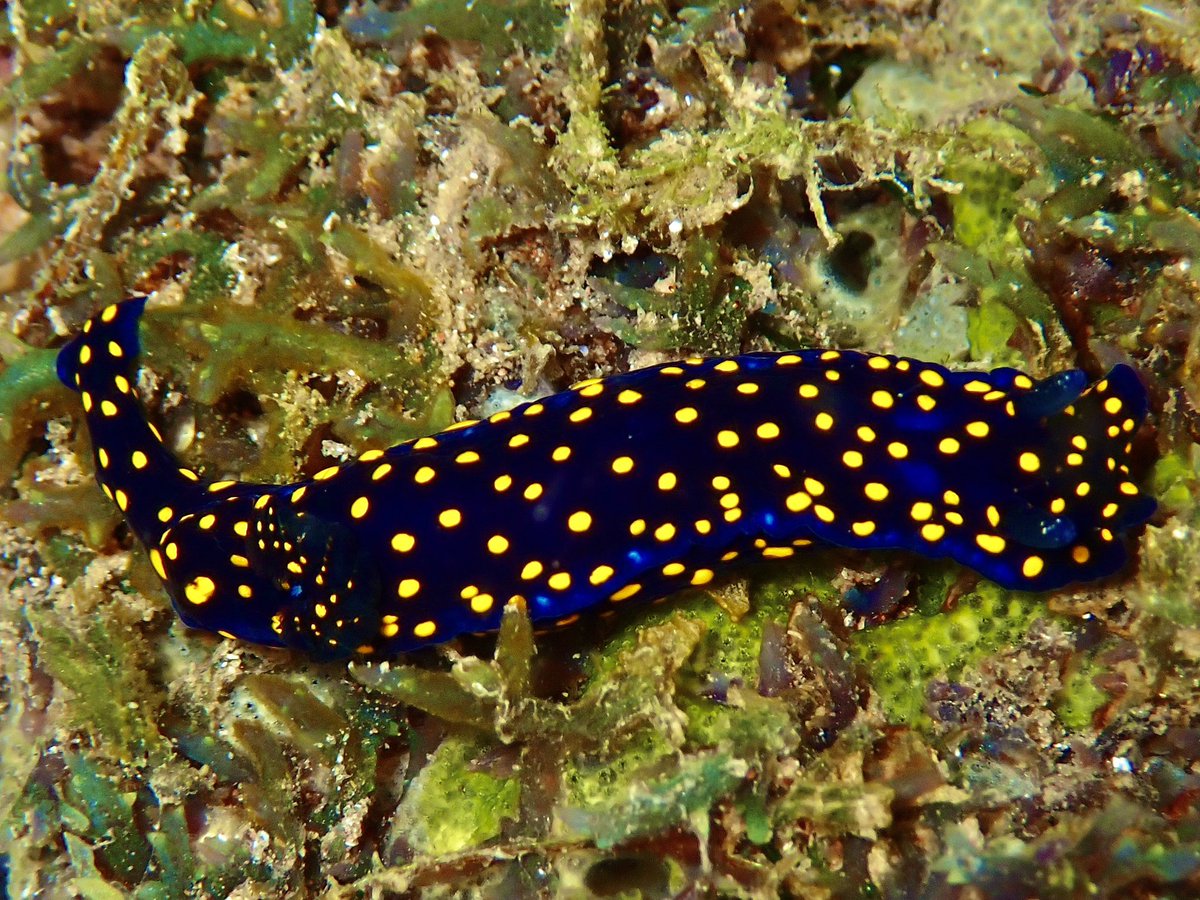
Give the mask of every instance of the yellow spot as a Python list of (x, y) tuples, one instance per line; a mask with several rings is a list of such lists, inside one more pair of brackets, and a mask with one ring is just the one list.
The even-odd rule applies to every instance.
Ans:
[(302, 574), (303, 570), (301, 566), (297, 562), (293, 561), (289, 561), (287, 565), (288, 570), (294, 574)]
[(753, 395), (759, 391), (759, 387), (757, 384), (750, 382), (745, 382), (737, 386), (737, 391), (744, 395)]
[(1128, 496), (1134, 496), (1138, 494), (1138, 489), (1136, 485), (1127, 481), (1120, 484), (1120, 492)]
[(944, 526), (934, 523), (926, 523), (921, 530), (921, 535), (925, 540), (933, 542), (940, 540), (944, 536), (945, 532)]
[(480, 593), (479, 588), (473, 585), (469, 585), (460, 590), (460, 596), (464, 599), (470, 599)]
[(1103, 517), (1109, 518), (1115, 515), (1118, 510), (1118, 504), (1111, 502), (1104, 506), (1102, 513)]
[(818, 504), (814, 508), (814, 512), (821, 521), (827, 524), (833, 522), (835, 517), (833, 512), (829, 507)]
[(556, 572), (549, 577), (547, 583), (552, 589), (562, 591), (570, 587), (571, 581), (571, 577), (569, 573), (565, 572)]
[(832, 416), (825, 412), (817, 414), (814, 421), (815, 425), (819, 430), (826, 431), (830, 430), (834, 424), (834, 420)]
[(120, 345), (115, 341), (108, 341), (107, 348), (110, 355), (115, 358), (121, 358), (123, 355), (123, 351)]
[(890, 360), (882, 356), (870, 356), (868, 359), (868, 365), (871, 369), (879, 371), (885, 370), (889, 368), (891, 364)]
[(617, 602), (625, 600), (635, 595), (641, 588), (640, 584), (634, 583), (623, 588), (610, 595), (610, 599)]
[(237, 484), (237, 482), (230, 480), (216, 481), (209, 485), (207, 489), (210, 493), (214, 493), (229, 489)]
[(932, 411), (936, 406), (936, 402), (930, 395), (920, 394), (916, 399), (917, 404), (924, 412)]
[(882, 409), (888, 409), (892, 407), (895, 401), (893, 396), (888, 391), (878, 390), (872, 393), (871, 398), (872, 404)]
[(627, 389), (620, 392), (617, 397), (619, 403), (627, 405), (636, 403), (642, 399), (642, 394), (633, 390)]
[(647, 527), (647, 522), (643, 519), (639, 518), (630, 523), (629, 530), (632, 536), (638, 536), (645, 532)]
[(111, 401), (105, 400), (101, 402), (101, 410), (103, 415), (107, 417), (115, 417), (118, 412), (118, 407)]
[(681, 367), (672, 365), (673, 366), (666, 366), (660, 370), (660, 374), (669, 375), (679, 375), (684, 374), (684, 370)]
[(665, 491), (673, 490), (677, 486), (678, 480), (676, 475), (671, 472), (667, 472), (660, 475), (657, 484), (659, 489)]
[(352, 518), (358, 519), (362, 518), (367, 514), (369, 507), (369, 499), (364, 496), (360, 496), (352, 504), (350, 512)]
[(682, 424), (689, 424), (697, 420), (698, 416), (698, 412), (695, 408), (689, 407), (683, 407), (675, 412), (675, 419)]
[(804, 485), (807, 492), (814, 496), (821, 496), (825, 490), (825, 486), (820, 481), (807, 476), (804, 480)]
[(839, 351), (835, 350), (827, 350), (822, 352), (819, 358), (821, 361), (830, 362), (839, 359), (841, 355)]
[(778, 425), (772, 422), (765, 422), (757, 426), (756, 433), (759, 438), (765, 440), (770, 440), (779, 437), (780, 433), (780, 429)]
[(537, 578), (543, 571), (543, 565), (538, 561), (530, 561), (522, 569), (520, 575), (523, 580), (531, 580)]
[(1035, 472), (1039, 470), (1041, 463), (1039, 458), (1035, 453), (1028, 451), (1021, 453), (1018, 459), (1019, 465), (1021, 469), (1027, 472)]
[(712, 525), (710, 521), (706, 519), (700, 519), (695, 522), (694, 525), (695, 530), (700, 534), (709, 534), (712, 529)]
[(614, 472), (618, 474), (626, 474), (632, 470), (634, 466), (633, 459), (625, 455), (617, 458), (612, 462), (611, 467)]
[(976, 542), (980, 548), (989, 553), (996, 554), (1002, 553), (1006, 547), (1006, 543), (1005, 539), (997, 535), (989, 534), (980, 534), (976, 536)]
[(1090, 492), (1090, 483), (1086, 482), (1082, 482), (1077, 485), (1075, 493), (1080, 497), (1086, 497)]
[(965, 430), (971, 436), (977, 438), (984, 438), (989, 434), (990, 428), (986, 422), (980, 421), (973, 421), (967, 425)]
[(488, 539), (487, 546), (489, 552), (497, 555), (502, 554), (508, 550), (510, 543), (504, 536), (497, 534)]
[(398, 596), (403, 599), (407, 599), (416, 595), (420, 589), (420, 582), (414, 578), (407, 578), (400, 581), (398, 588)]
[(723, 509), (732, 509), (738, 506), (740, 499), (737, 493), (727, 493), (720, 498), (720, 504)]
[(452, 528), (458, 526), (462, 520), (462, 514), (458, 509), (452, 508), (447, 508), (439, 513), (438, 518), (439, 524), (446, 528)]
[(727, 359), (714, 366), (715, 371), (726, 373), (737, 371), (739, 367), (738, 363), (731, 359)]
[(819, 389), (814, 385), (808, 384), (800, 385), (799, 392), (799, 397), (806, 399), (811, 399), (816, 398), (819, 394)]
[(998, 527), (1000, 520), (999, 510), (993, 505), (989, 505), (987, 508), (986, 513), (989, 524), (993, 527)]
[(773, 471), (779, 476), (783, 478), (790, 478), (792, 473), (789, 467), (783, 464), (779, 464), (777, 463), (772, 466)]
[(835, 382), (841, 379), (841, 373), (835, 369), (831, 369), (826, 371), (824, 376), (828, 381)]
[(232, 554), (230, 557), (230, 562), (237, 567), (249, 567), (249, 561), (247, 557), (239, 554)]
[(438, 443), (436, 439), (432, 437), (423, 437), (414, 442), (413, 448), (417, 450), (429, 449), (437, 446)]
[(945, 517), (948, 522), (955, 525), (962, 525), (965, 521), (963, 516), (959, 513), (955, 511), (949, 511), (945, 513)]
[(776, 359), (775, 364), (783, 366), (790, 365), (794, 365), (802, 362), (802, 358), (800, 356), (793, 354), (784, 354)]
[(592, 398), (600, 395), (604, 389), (604, 385), (599, 383), (599, 379), (591, 379), (578, 389), (581, 396)]
[(507, 410), (503, 410), (496, 413), (489, 417), (489, 421), (493, 423), (497, 423), (505, 421), (512, 417), (511, 411)]
[[(174, 514), (173, 508), (165, 506), (160, 508), (157, 515), (159, 521), (163, 523), (170, 521)], [(240, 536), (245, 536), (245, 531), (239, 531)], [(238, 523), (239, 525), (246, 526), (246, 523)], [(235, 531), (237, 527), (235, 524)]]
[(584, 407), (573, 411), (568, 417), (571, 422), (576, 423), (580, 423), (590, 418), (593, 413), (592, 409)]
[(115, 492), (115, 501), (122, 512), (127, 510), (129, 503), (128, 496), (125, 491), (121, 489), (117, 489)]
[(1110, 397), (1105, 400), (1104, 407), (1105, 411), (1113, 415), (1118, 414), (1122, 408), (1122, 402), (1116, 397)]
[(78, 357), (80, 363), (85, 365), (90, 362), (92, 355), (92, 351), (90, 346), (85, 344), (81, 349)]
[(381, 635), (388, 639), (394, 637), (399, 633), (400, 627), (396, 616), (385, 616), (380, 631)]
[(599, 585), (610, 579), (614, 574), (614, 569), (607, 565), (600, 565), (593, 570), (588, 579), (592, 585)]
[(509, 489), (514, 481), (508, 474), (497, 477), (493, 483), (494, 489), (499, 492), (503, 492)]
[(1033, 381), (1027, 376), (1019, 373), (1014, 379), (1013, 383), (1016, 388), (1025, 390), (1033, 387)]
[(1107, 528), (1103, 528), (1100, 530), (1100, 534), (1103, 540), (1107, 542), (1110, 542), (1114, 540), (1114, 536), (1112, 532)]
[(491, 594), (482, 593), (471, 599), (471, 607), (473, 611), (479, 614), (484, 614), (490, 611), (494, 604), (494, 599)]
[(937, 388), (943, 386), (945, 382), (944, 378), (940, 373), (935, 370), (929, 369), (920, 371), (919, 376), (920, 380), (929, 387)]
[(104, 308), (101, 314), (101, 321), (105, 323), (111, 323), (116, 317), (118, 310), (116, 304), (110, 304)]
[(535, 482), (530, 484), (523, 492), (524, 498), (531, 501), (538, 499), (542, 494), (544, 490), (543, 485)]
[(161, 553), (157, 548), (150, 550), (150, 556), (153, 567), (161, 579), (166, 580), (167, 576)]
[(944, 491), (943, 498), (944, 502), (949, 505), (956, 505), (960, 503), (960, 498), (958, 494), (951, 490)]
[(427, 620), (419, 623), (414, 627), (413, 632), (416, 637), (424, 639), (430, 637), (436, 633), (437, 627), (435, 622), (431, 620)]
[(539, 403), (534, 403), (524, 408), (523, 415), (528, 416), (536, 416), (541, 414), (545, 408), (543, 404)]
[(432, 467), (426, 466), (421, 466), (414, 475), (414, 481), (419, 484), (425, 484), (432, 480), (435, 476), (435, 471)]
[(861, 440), (868, 443), (873, 442), (876, 438), (876, 432), (868, 426), (864, 425), (858, 427), (856, 431), (858, 437)]
[(969, 393), (985, 393), (991, 391), (991, 385), (979, 380), (974, 380), (964, 385), (964, 390)]
[(701, 378), (694, 378), (685, 383), (685, 387), (692, 390), (696, 390), (702, 387), (706, 384), (705, 380)]
[(198, 576), (186, 585), (185, 592), (186, 599), (194, 605), (202, 605), (210, 600), (215, 591), (216, 586), (213, 580), (206, 576)]
[(388, 475), (392, 470), (392, 465), (388, 463), (382, 463), (373, 471), (371, 477), (373, 481), (379, 481)]
[(655, 538), (661, 542), (665, 542), (670, 540), (676, 535), (676, 529), (674, 525), (670, 523), (666, 523), (656, 528), (654, 534)]
[(200, 518), (197, 524), (201, 530), (208, 530), (212, 528), (216, 521), (216, 518), (214, 514), (207, 514)]
[(240, 597), (244, 599), (248, 599), (252, 597), (253, 593), (251, 586), (244, 584), (238, 585), (237, 591)]
[(682, 564), (678, 562), (673, 562), (663, 566), (662, 573), (667, 576), (675, 576), (681, 574), (685, 571), (686, 567)]
[(933, 511), (932, 504), (922, 501), (913, 504), (910, 511), (911, 517), (916, 521), (925, 521), (932, 517)]
[(90, 412), (93, 407), (93, 400), (90, 393), (85, 390), (82, 394), (82, 402), (85, 412)]
[(803, 511), (809, 507), (812, 503), (812, 498), (806, 493), (802, 492), (798, 492), (788, 496), (785, 501), (785, 505), (789, 511), (798, 513)]
[(898, 441), (895, 441), (888, 444), (887, 448), (889, 455), (896, 459), (903, 459), (908, 456), (909, 450), (906, 444)]
[(1027, 578), (1034, 578), (1042, 572), (1044, 567), (1044, 563), (1042, 559), (1035, 555), (1025, 559), (1022, 568), (1022, 574)]
[(110, 457), (105, 448), (99, 448), (97, 451), (97, 456), (102, 468), (108, 468), (110, 461)]
[(736, 508), (730, 509), (725, 512), (723, 517), (726, 522), (732, 523), (737, 521), (741, 518), (743, 514), (741, 509)]
[(1135, 424), (1134, 419), (1125, 419), (1122, 423), (1121, 427), (1123, 431), (1130, 432), (1134, 430)]
[(1066, 507), (1066, 503), (1064, 498), (1059, 497), (1052, 500), (1050, 504), (1050, 509), (1053, 514), (1057, 515), (1062, 513)]
[(1119, 436), (1120, 430), (1118, 426), (1114, 425), (1109, 426), (1106, 433), (1111, 438), (1115, 438)]
[(114, 378), (114, 383), (119, 393), (126, 394), (130, 392), (130, 384), (127, 378), (122, 375), (116, 375)]
[(884, 484), (877, 482), (868, 482), (864, 487), (864, 492), (868, 498), (874, 501), (884, 501), (889, 495), (889, 490)]
[(556, 462), (561, 462), (567, 460), (570, 456), (572, 452), (570, 447), (564, 445), (556, 448), (552, 453), (552, 459)]
[(307, 492), (307, 486), (301, 485), (291, 495), (290, 499), (293, 504), (300, 502), (300, 501)]
[(171, 542), (166, 545), (164, 549), (165, 555), (169, 560), (174, 561), (178, 558), (179, 553), (177, 544)]
[(736, 432), (729, 430), (721, 430), (717, 436), (717, 441), (720, 446), (727, 449), (737, 446), (740, 441), (740, 439)]
[(382, 450), (372, 449), (361, 454), (358, 458), (360, 462), (371, 462), (377, 460), (385, 454)]
[(1080, 545), (1073, 548), (1072, 553), (1072, 559), (1078, 564), (1082, 565), (1088, 562), (1090, 558), (1090, 550), (1085, 546)]
[(992, 401), (1003, 398), (1005, 395), (1004, 391), (994, 390), (986, 394), (983, 399), (986, 401)]
[(475, 451), (469, 450), (461, 453), (456, 456), (455, 461), (460, 464), (468, 464), (480, 461), (480, 455)]
[(938, 446), (939, 451), (948, 455), (957, 453), (961, 447), (960, 442), (954, 438), (949, 437), (941, 440)]
[(852, 531), (858, 536), (863, 537), (868, 536), (874, 532), (876, 528), (875, 522), (869, 521), (861, 521), (852, 523)]
[(519, 433), (514, 435), (509, 440), (507, 445), (511, 448), (518, 448), (529, 443), (530, 439), (529, 435), (524, 433)]
[(328, 480), (337, 474), (339, 470), (339, 466), (329, 466), (317, 472), (313, 477), (314, 480), (319, 481)]
[(150, 430), (156, 439), (160, 442), (162, 441), (162, 436), (160, 432), (155, 425), (151, 423), (147, 423)]
[(568, 521), (568, 526), (570, 530), (577, 533), (581, 533), (586, 531), (592, 526), (592, 516), (585, 511), (576, 511), (569, 516)]
[(851, 468), (858, 468), (862, 466), (864, 462), (864, 458), (861, 452), (854, 450), (849, 450), (844, 453), (842, 458), (845, 465)]

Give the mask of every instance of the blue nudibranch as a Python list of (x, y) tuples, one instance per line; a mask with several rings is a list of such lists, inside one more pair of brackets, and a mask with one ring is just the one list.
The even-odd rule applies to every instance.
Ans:
[(58, 355), (59, 376), (81, 395), (95, 454), (98, 481), (144, 545), (182, 620), (190, 626), (268, 645), (295, 647), (319, 658), (395, 653), (498, 627), (503, 605), (520, 597), (535, 620), (562, 622), (593, 606), (662, 597), (686, 586), (706, 585), (735, 560), (787, 557), (812, 542), (867, 549), (898, 548), (959, 561), (1005, 587), (1046, 590), (1111, 574), (1125, 563), (1124, 532), (1145, 521), (1156, 505), (1129, 479), (1130, 436), (1146, 414), (1146, 396), (1132, 369), (1121, 365), (1092, 385), (1077, 369), (1038, 382), (1014, 369), (960, 373), (913, 359), (838, 350), (811, 350), (686, 360), (576, 384), (570, 390), (319, 472), (311, 479), (282, 486), (205, 480), (173, 459), (136, 401), (137, 328), (144, 297), (104, 308)]

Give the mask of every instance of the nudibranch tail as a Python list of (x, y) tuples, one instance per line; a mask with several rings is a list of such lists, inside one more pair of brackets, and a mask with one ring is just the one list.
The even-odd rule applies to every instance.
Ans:
[(59, 375), (82, 396), (100, 484), (126, 515), (185, 623), (232, 637), (300, 649), (317, 658), (400, 653), (469, 632), (495, 630), (507, 602), (522, 602), (536, 622), (567, 623), (585, 610), (659, 598), (684, 588), (708, 585), (730, 566), (755, 559), (782, 559), (815, 542), (857, 549), (898, 549), (959, 561), (1007, 588), (1047, 590), (1112, 574), (1126, 562), (1124, 538), (1155, 509), (1130, 476), (1132, 439), (1146, 413), (1146, 395), (1133, 370), (1121, 365), (1093, 384), (1078, 370), (1037, 381), (1013, 369), (962, 373), (917, 360), (848, 351), (813, 350), (682, 361), (583, 382), (566, 391), (336, 466), (294, 484), (264, 485), (202, 479), (173, 459), (137, 404), (134, 382), (141, 298), (106, 308), (60, 353)]

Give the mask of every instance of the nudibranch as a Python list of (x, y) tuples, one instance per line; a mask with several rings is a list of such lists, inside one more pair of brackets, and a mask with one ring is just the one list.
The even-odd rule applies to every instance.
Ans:
[(1093, 384), (1077, 369), (1038, 381), (1012, 368), (960, 372), (908, 358), (838, 350), (759, 352), (724, 358), (695, 358), (583, 382), (561, 393), (325, 469), (300, 482), (280, 485), (207, 480), (174, 459), (136, 400), (137, 331), (144, 297), (107, 307), (59, 352), (58, 375), (82, 397), (100, 486), (125, 515), (186, 625), (262, 644), (292, 647), (322, 659), (395, 653), (498, 627), (504, 604), (519, 598), (535, 621), (564, 622), (591, 608), (662, 597), (685, 587), (707, 585), (735, 562), (786, 558), (813, 541), (848, 548), (909, 550), (930, 557), (949, 557), (1006, 587), (1042, 591), (1115, 573), (1125, 562), (1124, 534), (1147, 519), (1156, 505), (1130, 478), (1131, 438), (1146, 413), (1146, 395), (1132, 369), (1119, 365)]

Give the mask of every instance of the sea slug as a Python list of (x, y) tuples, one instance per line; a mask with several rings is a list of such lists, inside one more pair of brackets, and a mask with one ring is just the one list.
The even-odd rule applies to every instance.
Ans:
[(535, 621), (562, 622), (592, 607), (661, 597), (684, 587), (707, 585), (735, 562), (789, 557), (812, 542), (867, 549), (897, 548), (956, 560), (1008, 588), (1046, 590), (1111, 574), (1125, 563), (1123, 533), (1146, 520), (1156, 506), (1129, 477), (1130, 439), (1146, 413), (1146, 395), (1131, 368), (1119, 366), (1091, 385), (1078, 369), (1038, 381), (1013, 369), (963, 373), (912, 359), (839, 350), (809, 350), (686, 360), (576, 384), (570, 390), (332, 467), (298, 483), (278, 485), (206, 480), (174, 459), (136, 400), (137, 327), (146, 299), (136, 298), (106, 308), (59, 352), (58, 375), (81, 395), (102, 489), (121, 509), (187, 625), (263, 644), (298, 648), (317, 658), (391, 654), (497, 627), (505, 603), (520, 597)]

